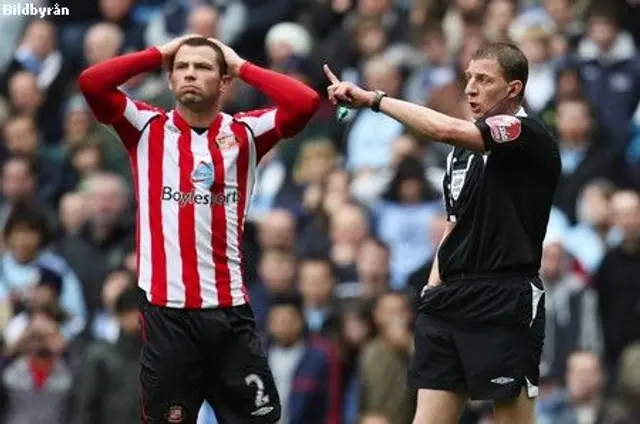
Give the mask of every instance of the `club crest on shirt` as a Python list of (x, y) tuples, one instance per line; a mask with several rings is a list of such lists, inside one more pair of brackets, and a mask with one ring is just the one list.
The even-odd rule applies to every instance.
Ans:
[(498, 115), (486, 118), (485, 122), (489, 127), (492, 138), (498, 143), (510, 142), (515, 140), (520, 136), (522, 128), (521, 122), (517, 117), (509, 115)]
[(197, 164), (191, 175), (191, 179), (194, 184), (204, 188), (209, 189), (213, 185), (214, 175), (214, 168), (212, 163), (202, 161)]
[(216, 142), (218, 146), (221, 150), (226, 150), (238, 144), (238, 141), (234, 134), (221, 134), (216, 138)]

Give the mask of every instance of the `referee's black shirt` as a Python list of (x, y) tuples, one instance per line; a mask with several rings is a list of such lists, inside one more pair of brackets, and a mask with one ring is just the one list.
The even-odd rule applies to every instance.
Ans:
[(444, 180), (444, 194), (448, 220), (455, 221), (455, 227), (440, 247), (438, 259), (442, 282), (481, 279), (495, 279), (537, 275), (540, 267), (543, 240), (545, 236), (552, 202), (561, 171), (560, 155), (553, 137), (540, 121), (527, 116), (521, 108), (517, 115), (500, 115), (478, 120), (476, 124), (483, 135), (486, 153), (482, 154), (455, 148), (448, 157), (446, 174)]

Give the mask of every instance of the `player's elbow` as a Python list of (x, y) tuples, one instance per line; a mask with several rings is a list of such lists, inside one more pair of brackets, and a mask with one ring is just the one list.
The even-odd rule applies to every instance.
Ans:
[(84, 94), (93, 92), (95, 90), (95, 86), (94, 81), (91, 76), (91, 72), (90, 69), (85, 69), (79, 76), (77, 80), (78, 86), (81, 92)]

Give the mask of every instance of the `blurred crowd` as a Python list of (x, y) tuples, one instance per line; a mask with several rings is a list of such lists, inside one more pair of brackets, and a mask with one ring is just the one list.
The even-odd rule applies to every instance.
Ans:
[[(546, 285), (547, 333), (541, 366), (542, 380), (536, 414), (539, 424), (640, 424), (640, 40), (640, 3), (636, 0), (97, 0), (71, 0), (55, 3), (70, 13), (50, 16), (0, 15), (0, 222), (3, 232), (0, 260), (0, 327), (2, 336), (0, 424), (139, 424), (138, 358), (141, 341), (137, 310), (134, 202), (128, 160), (113, 131), (97, 123), (74, 85), (80, 70), (111, 57), (157, 45), (186, 32), (219, 38), (255, 63), (291, 75), (325, 93), (321, 64), (328, 63), (343, 78), (460, 118), (470, 118), (464, 95), (464, 71), (473, 52), (486, 41), (510, 41), (521, 47), (531, 63), (525, 105), (556, 133), (562, 158), (562, 175), (545, 243), (541, 274)], [(246, 225), (245, 272), (255, 316), (283, 403), (282, 424), (411, 424), (416, 393), (406, 386), (407, 367), (412, 354), (412, 325), (419, 293), (427, 277), (443, 228), (442, 177), (449, 148), (413, 134), (394, 120), (368, 110), (350, 112), (346, 120), (337, 120), (334, 108), (325, 100), (312, 122), (294, 139), (281, 142), (261, 163)], [(121, 87), (130, 96), (170, 110), (174, 105), (164, 74), (160, 71), (135, 77)], [(238, 81), (224, 96), (225, 111), (233, 112), (269, 106), (269, 100)], [(461, 423), (491, 423), (491, 405), (470, 401)], [(215, 423), (214, 411), (207, 404), (197, 413), (201, 424)], [(45, 5), (44, 1), (0, 0), (0, 5)]]

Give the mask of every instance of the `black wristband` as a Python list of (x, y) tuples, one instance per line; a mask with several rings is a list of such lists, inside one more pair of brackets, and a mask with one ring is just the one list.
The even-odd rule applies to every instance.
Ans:
[(385, 92), (378, 90), (375, 91), (375, 96), (371, 106), (371, 109), (376, 112), (379, 112), (380, 108), (380, 104), (382, 99), (388, 95)]

